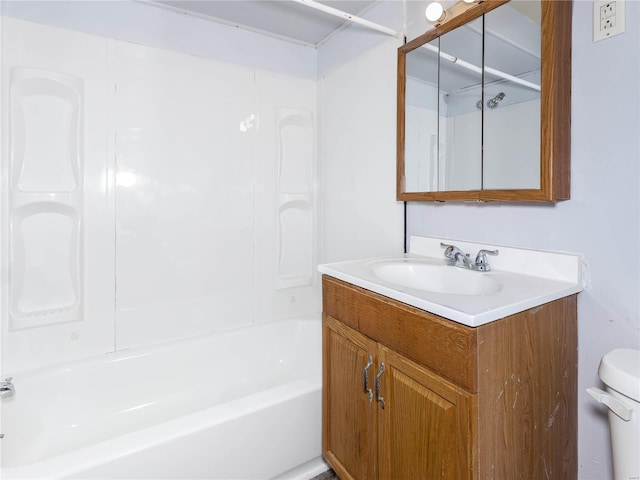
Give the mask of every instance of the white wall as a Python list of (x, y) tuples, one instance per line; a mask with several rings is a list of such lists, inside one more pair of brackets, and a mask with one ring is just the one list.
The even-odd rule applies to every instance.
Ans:
[[(397, 48), (403, 44), (401, 40), (354, 24), (329, 38), (318, 48), (318, 113), (320, 121), (319, 162), (322, 198), (322, 219), (320, 245), (320, 262), (329, 262), (399, 253), (403, 252), (403, 205), (395, 201), (395, 177), (396, 59)], [(365, 19), (403, 32), (404, 15), (403, 2), (378, 2), (363, 15)]]
[(2, 343), (3, 370), (11, 372), (251, 323), (319, 311), (320, 295), (317, 256), (318, 201), (316, 179), (316, 81), (10, 18), (2, 17), (2, 178)]
[[(113, 347), (114, 250), (113, 245), (113, 197), (107, 187), (108, 167), (105, 137), (110, 118), (105, 114), (110, 98), (105, 86), (107, 39), (82, 34), (72, 35), (53, 29), (42, 31), (39, 25), (2, 20), (2, 238), (2, 353), (4, 370), (42, 364), (47, 359), (65, 360), (107, 351)], [(23, 174), (30, 171), (49, 173), (53, 170), (75, 170), (71, 182), (60, 183), (50, 178), (46, 182), (30, 181)], [(65, 238), (61, 234), (66, 216), (56, 215), (62, 209), (66, 209), (74, 232)], [(47, 138), (51, 127), (58, 134), (55, 143)], [(80, 123), (91, 125), (91, 129), (80, 132)], [(77, 265), (82, 255), (86, 260), (83, 266)], [(31, 223), (31, 229), (22, 228), (23, 222)], [(46, 40), (46, 45), (58, 48), (44, 48), (40, 40)], [(73, 115), (62, 115), (70, 109)], [(18, 133), (22, 125), (25, 134)]]
[(579, 392), (578, 407), (579, 429), (579, 480), (598, 480), (611, 478), (608, 429), (604, 413), (585, 392), (585, 388), (599, 384), (597, 370), (600, 357), (613, 348), (623, 347), (640, 348), (640, 136), (640, 57), (638, 53), (640, 42), (640, 2), (627, 1), (627, 30), (625, 34), (597, 43), (591, 41), (592, 1), (575, 1), (573, 18), (572, 127), (572, 199), (554, 205), (462, 204), (411, 203), (408, 208), (408, 228), (411, 233), (498, 244), (583, 253), (586, 259), (588, 284), (579, 297)]
[(322, 251), (321, 258), (323, 262), (330, 262), (403, 252), (403, 206), (395, 200), (395, 97), (396, 73), (394, 67), (399, 40), (388, 39), (349, 62), (333, 69), (319, 80), (319, 115), (321, 120), (320, 159), (323, 199)]

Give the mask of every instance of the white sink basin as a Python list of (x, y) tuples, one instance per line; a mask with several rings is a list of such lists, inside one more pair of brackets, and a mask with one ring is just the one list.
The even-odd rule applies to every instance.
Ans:
[(461, 295), (489, 295), (497, 293), (501, 290), (501, 283), (488, 274), (476, 271), (466, 270), (456, 267), (406, 260), (399, 262), (383, 262), (379, 265), (372, 266), (373, 274), (383, 281), (405, 287), (438, 293)]
[(322, 273), (465, 325), (475, 327), (546, 303), (582, 291), (581, 268), (581, 256), (574, 254), (538, 251), (499, 246), (499, 255), (491, 257), (491, 272), (480, 272), (447, 265), (441, 242), (457, 245), (462, 250), (473, 255), (481, 249), (495, 250), (497, 246), (445, 239), (411, 236), (411, 253), (392, 257), (372, 258), (320, 265), (318, 269)]

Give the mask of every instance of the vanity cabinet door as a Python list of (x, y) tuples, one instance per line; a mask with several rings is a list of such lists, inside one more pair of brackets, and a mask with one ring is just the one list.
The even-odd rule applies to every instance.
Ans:
[[(369, 480), (377, 478), (376, 445), (376, 403), (373, 399), (374, 389), (377, 344), (363, 335), (328, 316), (324, 314), (323, 325), (323, 447), (324, 455), (341, 479)], [(368, 380), (364, 385), (365, 374)], [(371, 389), (371, 396), (366, 389)]]
[(380, 360), (386, 367), (380, 379), (384, 408), (378, 412), (379, 479), (410, 480), (422, 479), (427, 480), (443, 479), (460, 480), (471, 478), (471, 417), (474, 397), (426, 369), (385, 347), (380, 346)]

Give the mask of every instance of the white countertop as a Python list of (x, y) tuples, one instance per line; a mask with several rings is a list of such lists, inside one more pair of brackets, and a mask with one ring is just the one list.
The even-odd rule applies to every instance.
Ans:
[[(579, 292), (583, 289), (582, 280), (582, 259), (580, 255), (569, 253), (548, 252), (436, 238), (412, 236), (410, 240), (410, 253), (398, 256), (371, 258), (319, 265), (318, 270), (322, 273), (468, 326), (475, 327)], [(483, 295), (465, 295), (430, 291), (407, 287), (383, 280), (375, 274), (375, 268), (388, 263), (414, 262), (441, 265), (445, 268), (460, 268), (447, 265), (440, 242), (456, 245), (473, 259), (479, 249), (499, 250), (499, 255), (488, 257), (492, 270), (488, 272), (468, 272), (468, 275), (480, 275), (489, 276), (500, 285), (498, 291)]]

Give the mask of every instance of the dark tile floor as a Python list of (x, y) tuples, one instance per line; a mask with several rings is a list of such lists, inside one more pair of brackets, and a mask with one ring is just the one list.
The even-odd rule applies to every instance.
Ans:
[(318, 475), (312, 478), (311, 480), (340, 480), (332, 469), (329, 470)]

